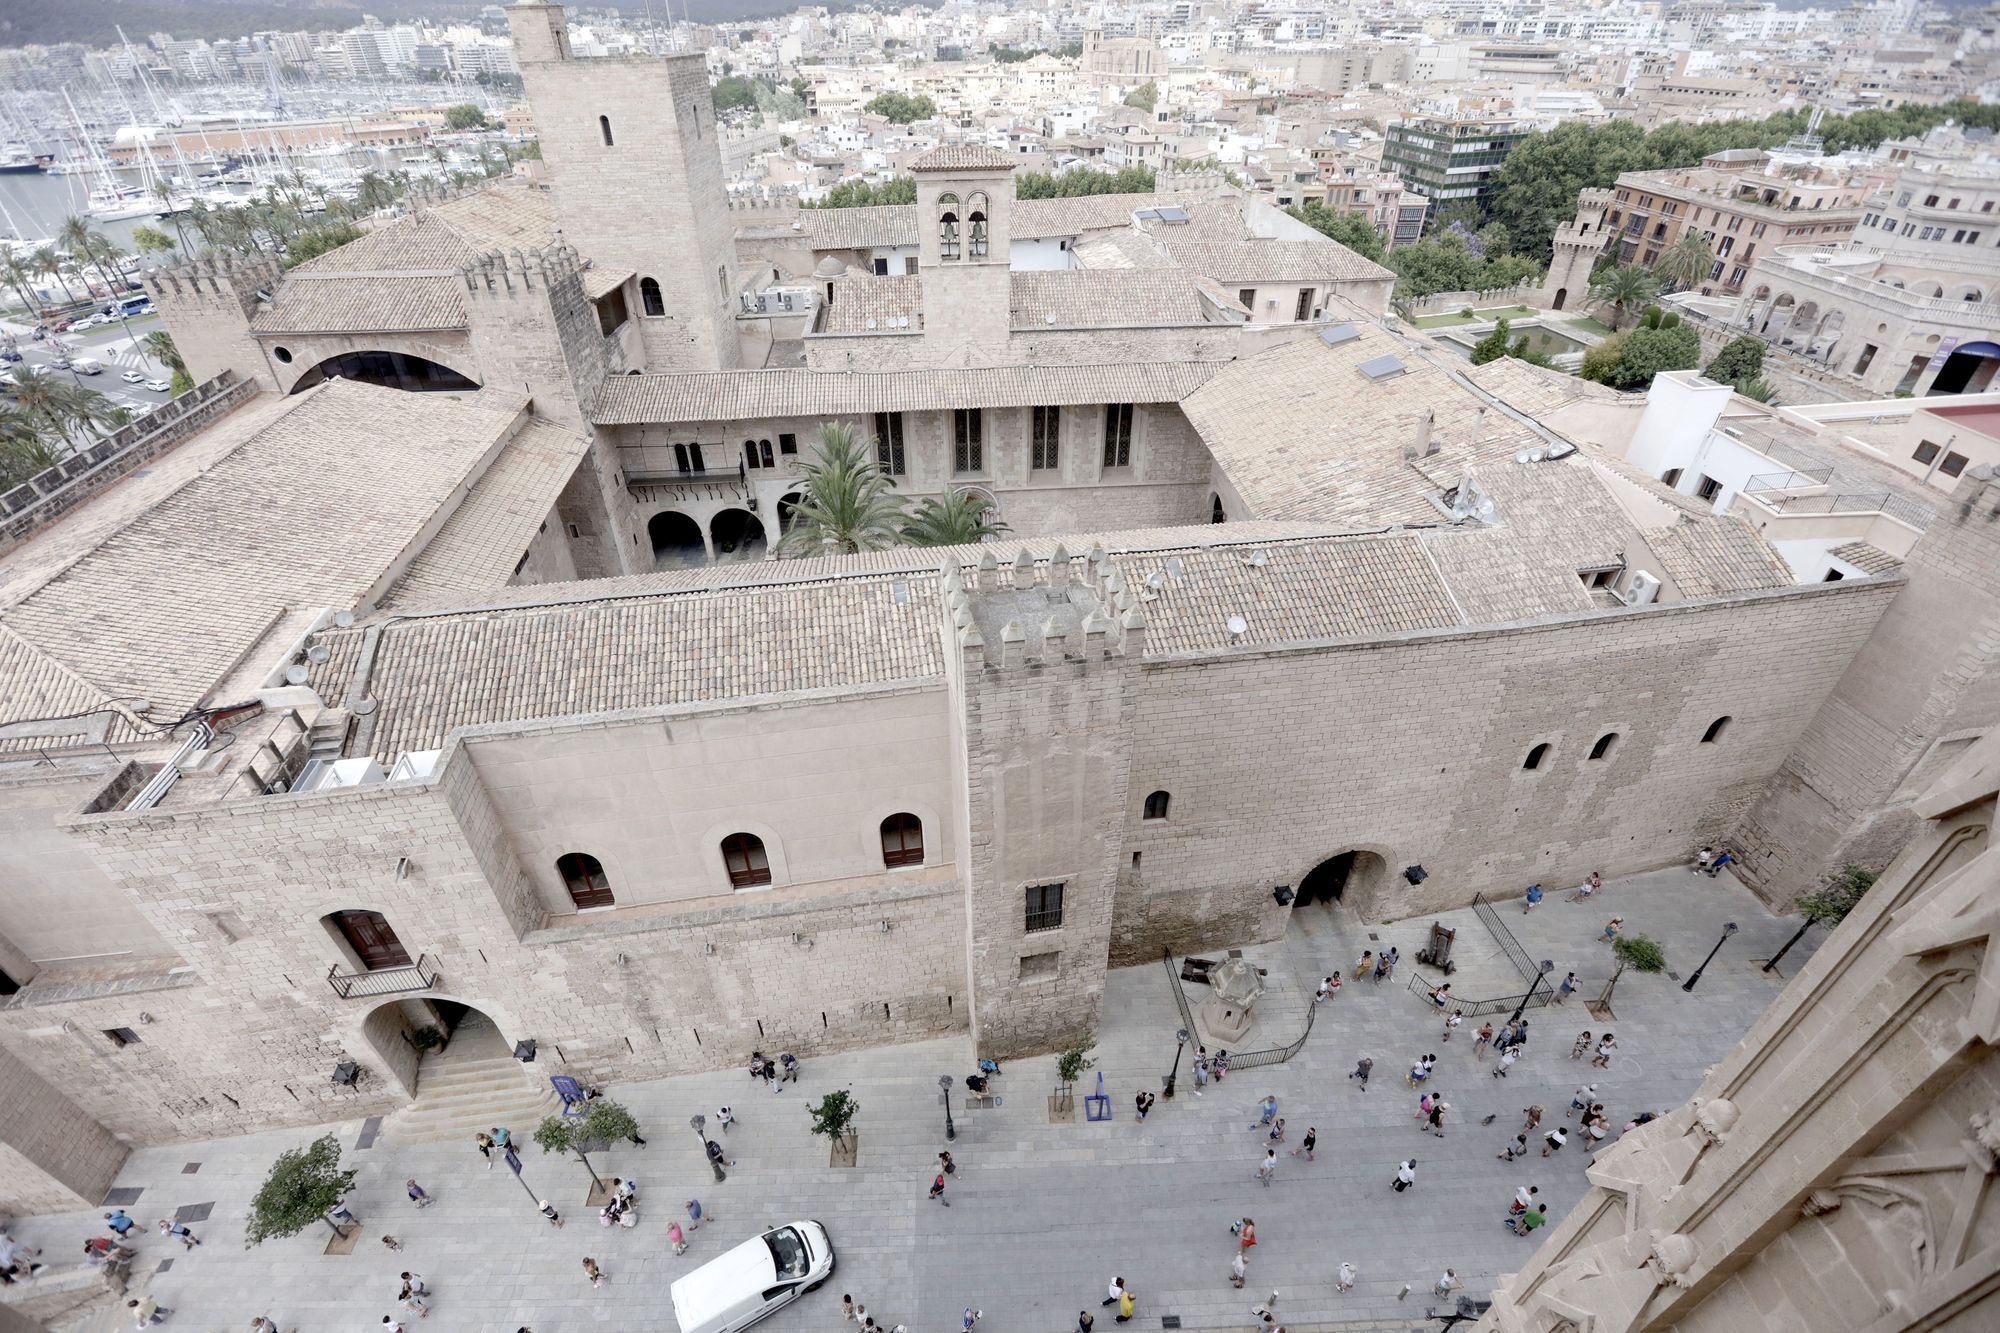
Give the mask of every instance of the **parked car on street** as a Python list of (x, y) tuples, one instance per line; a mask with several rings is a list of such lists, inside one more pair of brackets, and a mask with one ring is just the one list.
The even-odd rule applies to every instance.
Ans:
[(153, 379), (145, 382), (144, 388), (154, 393), (166, 393), (170, 391), (170, 381), (163, 379)]
[(144, 383), (146, 379), (144, 374), (136, 370), (128, 370), (121, 373), (120, 379), (124, 382), (130, 384), (137, 384)]
[(671, 1284), (670, 1298), (681, 1333), (737, 1333), (820, 1285), (832, 1274), (836, 1262), (825, 1228), (816, 1221), (802, 1220), (752, 1237)]

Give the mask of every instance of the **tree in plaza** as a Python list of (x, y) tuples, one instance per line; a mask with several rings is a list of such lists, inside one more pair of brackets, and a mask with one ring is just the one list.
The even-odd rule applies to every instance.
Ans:
[(1365, 218), (1358, 214), (1331, 209), (1315, 200), (1287, 209), (1288, 214), (1366, 258), (1380, 262), (1386, 253), (1381, 238)]
[(807, 1111), (812, 1121), (811, 1134), (828, 1138), (830, 1142), (837, 1143), (849, 1137), (853, 1123), (858, 1114), (859, 1102), (847, 1091), (843, 1089), (827, 1093), (817, 1104), (808, 1104)]
[(903, 535), (909, 546), (932, 547), (976, 544), (990, 537), (997, 537), (1009, 530), (1006, 523), (987, 519), (995, 505), (989, 497), (971, 490), (949, 491), (943, 498), (926, 498), (916, 504), (904, 526)]
[(1709, 363), (1703, 372), (1706, 378), (1716, 383), (1738, 385), (1761, 376), (1765, 351), (1765, 342), (1756, 336), (1747, 334), (1738, 337), (1725, 346)]
[(1660, 281), (1664, 291), (1678, 291), (1691, 289), (1707, 279), (1714, 267), (1716, 258), (1713, 246), (1706, 234), (1689, 228), (1663, 251), (1654, 263), (1653, 272)]
[(533, 1138), (545, 1153), (573, 1151), (601, 1190), (603, 1183), (588, 1160), (587, 1151), (600, 1151), (613, 1142), (630, 1139), (638, 1134), (638, 1123), (622, 1105), (610, 1099), (599, 1097), (586, 1102), (583, 1114), (575, 1117), (556, 1115), (545, 1117), (535, 1129)]
[(490, 123), (484, 111), (476, 105), (469, 103), (450, 106), (445, 109), (443, 122), (446, 129), (456, 131), (479, 130), (490, 128)]
[(341, 1231), (325, 1215), (353, 1185), (358, 1171), (340, 1168), (340, 1145), (330, 1132), (302, 1148), (281, 1153), (251, 1204), (245, 1239), (246, 1249), (269, 1239), (293, 1236), (316, 1220), (325, 1220), (338, 1237)]
[(1844, 920), (1879, 877), (1879, 873), (1848, 863), (1819, 889), (1802, 894), (1795, 899), (1794, 907), (1805, 919), (1797, 931), (1765, 965), (1763, 971), (1772, 971), (1785, 954), (1816, 924), (1830, 930)]
[(1612, 950), (1619, 967), (1596, 1002), (1601, 1006), (1608, 1006), (1617, 981), (1628, 967), (1643, 973), (1658, 973), (1665, 968), (1664, 951), (1656, 941), (1644, 935), (1620, 936), (1613, 941)]
[(863, 107), (865, 113), (883, 116), (892, 123), (905, 124), (934, 117), (937, 113), (936, 105), (928, 95), (912, 95), (892, 91), (879, 94)]
[(0, 251), (0, 281), (4, 281), (18, 297), (31, 322), (41, 303), (32, 286), (31, 280), (33, 276), (30, 266), (11, 251)]
[(1593, 276), (1590, 289), (1592, 299), (1613, 305), (1612, 329), (1619, 329), (1628, 307), (1644, 304), (1658, 292), (1659, 284), (1652, 274), (1638, 265), (1620, 264)]
[(1124, 97), (1122, 104), (1149, 112), (1156, 110), (1159, 94), (1159, 90), (1156, 81), (1149, 80), (1134, 89)]
[(781, 557), (855, 553), (902, 545), (903, 505), (891, 482), (848, 424), (828, 422), (821, 427), (819, 447), (813, 460), (803, 464), (802, 497), (792, 510), (792, 525), (779, 540), (774, 551)]
[(1470, 358), (1472, 365), (1482, 365), (1508, 355), (1511, 334), (1510, 321), (1502, 317), (1491, 332), (1474, 345)]

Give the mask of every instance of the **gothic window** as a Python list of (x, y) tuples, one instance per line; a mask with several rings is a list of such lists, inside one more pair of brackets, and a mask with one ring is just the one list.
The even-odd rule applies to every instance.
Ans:
[(1104, 443), (1104, 465), (1106, 469), (1130, 467), (1133, 414), (1133, 404), (1107, 404)]
[(984, 193), (975, 193), (968, 197), (967, 225), (968, 233), (968, 253), (971, 258), (984, 257), (988, 251), (988, 205)]
[(889, 816), (882, 821), (880, 828), (883, 859), (886, 867), (921, 865), (924, 859), (922, 825), (917, 816), (907, 813), (897, 813)]
[(946, 193), (939, 196), (939, 230), (941, 258), (946, 261), (954, 261), (960, 257), (960, 231), (959, 202), (955, 194)]
[(760, 837), (749, 833), (736, 833), (725, 838), (722, 843), (725, 864), (733, 887), (740, 888), (770, 885), (772, 878), (765, 847)]
[(1027, 887), (1024, 932), (1029, 933), (1060, 928), (1063, 917), (1063, 883)]
[(608, 884), (608, 879), (599, 860), (590, 854), (572, 852), (559, 857), (555, 864), (574, 905), (579, 909), (613, 906), (614, 898)]
[(598, 119), (603, 146), (614, 146), (614, 136), (608, 115), (600, 115)]
[(902, 476), (906, 472), (903, 420), (901, 412), (879, 412), (874, 414), (878, 461), (881, 471), (891, 477)]
[(642, 300), (642, 308), (644, 315), (657, 317), (664, 316), (664, 305), (661, 287), (656, 278), (646, 277), (640, 281), (640, 289)]
[(963, 474), (976, 474), (983, 471), (982, 414), (980, 408), (954, 409), (954, 471)]
[(1035, 471), (1053, 471), (1059, 468), (1060, 430), (1060, 408), (1055, 406), (1037, 406), (1032, 409), (1032, 434), (1031, 469)]

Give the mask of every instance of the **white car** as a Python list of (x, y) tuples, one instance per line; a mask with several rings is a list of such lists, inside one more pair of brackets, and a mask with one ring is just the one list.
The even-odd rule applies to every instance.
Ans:
[(805, 1293), (817, 1289), (835, 1270), (834, 1254), (825, 1229), (817, 1221), (801, 1221), (756, 1235), (671, 1284), (669, 1295), (680, 1333), (738, 1333)]
[(153, 379), (145, 382), (143, 387), (150, 392), (161, 393), (166, 393), (170, 391), (170, 382), (164, 379)]
[(144, 383), (146, 378), (142, 373), (135, 370), (127, 370), (121, 374), (121, 381), (130, 384), (137, 384)]

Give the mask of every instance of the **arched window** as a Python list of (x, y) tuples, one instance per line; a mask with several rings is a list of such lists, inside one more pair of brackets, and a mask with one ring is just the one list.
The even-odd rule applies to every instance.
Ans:
[(897, 813), (889, 816), (882, 821), (880, 829), (883, 860), (886, 867), (897, 867), (923, 864), (924, 856), (922, 825), (917, 816), (907, 813)]
[(1725, 715), (1715, 719), (1707, 728), (1701, 738), (1701, 743), (1712, 743), (1718, 740), (1731, 720), (1731, 716)]
[(1539, 770), (1551, 747), (1549, 743), (1538, 743), (1529, 752), (1523, 764), (1523, 770), (1530, 771)]
[(1589, 760), (1597, 760), (1605, 758), (1618, 738), (1618, 733), (1606, 733), (1595, 742), (1588, 756)]
[(1211, 515), (1210, 520), (1211, 524), (1219, 524), (1226, 521), (1226, 513), (1223, 503), (1218, 495), (1212, 495)]
[(760, 837), (749, 833), (736, 833), (725, 838), (721, 844), (726, 866), (732, 886), (738, 888), (768, 885), (773, 881), (764, 845)]
[(960, 225), (957, 195), (950, 193), (939, 195), (939, 230), (941, 259), (948, 261), (957, 260), (960, 256)]
[(988, 250), (988, 205), (984, 193), (974, 193), (968, 197), (967, 205), (968, 253), (970, 257), (977, 258), (985, 256)]
[(575, 906), (579, 909), (606, 907), (613, 905), (614, 898), (601, 863), (589, 854), (571, 852), (557, 858), (556, 867)]
[(1143, 809), (1143, 818), (1147, 820), (1163, 820), (1167, 818), (1170, 802), (1170, 794), (1163, 790), (1153, 792), (1146, 797)]
[(647, 316), (664, 316), (664, 303), (660, 285), (654, 277), (641, 278), (640, 287), (643, 314)]
[(603, 146), (614, 146), (614, 138), (610, 120), (608, 115), (600, 115), (598, 119)]

